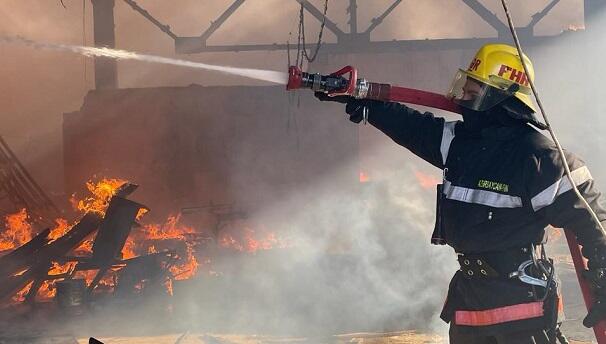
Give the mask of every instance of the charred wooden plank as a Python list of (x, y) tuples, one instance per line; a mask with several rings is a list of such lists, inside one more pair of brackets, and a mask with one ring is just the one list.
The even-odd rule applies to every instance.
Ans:
[(37, 235), (31, 240), (20, 247), (5, 255), (0, 258), (0, 278), (11, 276), (23, 270), (32, 264), (38, 251), (49, 242), (48, 236), (51, 230), (47, 228)]
[(114, 194), (116, 196), (120, 197), (125, 198), (134, 192), (139, 186), (138, 184), (130, 183), (131, 182), (126, 182), (119, 187)]
[(28, 265), (29, 269), (22, 274), (17, 276), (11, 276), (0, 279), (0, 301), (5, 300), (23, 288), (33, 280), (43, 279), (52, 263), (83, 242), (85, 238), (97, 229), (101, 222), (101, 218), (99, 214), (93, 213), (86, 213), (72, 229), (63, 236), (51, 243), (46, 245), (39, 249), (34, 257), (35, 259)]
[(35, 300), (37, 294), (44, 281), (42, 277), (42, 274), (46, 275), (46, 271), (47, 271), (49, 267), (45, 269), (39, 268), (38, 271), (38, 276), (35, 277), (31, 287), (26, 296), (25, 301), (27, 303), (33, 303)]
[(48, 245), (41, 251), (41, 255), (45, 258), (49, 258), (55, 260), (64, 255), (79, 245), (92, 233), (100, 226), (102, 220), (100, 215), (96, 213), (90, 212), (85, 214), (75, 226), (64, 235)]
[(145, 208), (145, 206), (130, 200), (121, 197), (113, 196), (109, 204), (105, 216), (101, 224), (96, 238), (93, 244), (93, 261), (101, 266), (112, 264), (115, 259), (120, 259), (122, 250), (140, 209)]
[(0, 286), (0, 302), (5, 302), (16, 293), (24, 288), (35, 278), (37, 271), (29, 270), (18, 276), (12, 276), (2, 279)]
[(99, 270), (93, 281), (89, 286), (89, 293), (93, 290), (103, 277), (103, 276), (116, 260), (122, 258), (121, 252), (125, 244), (132, 227), (135, 222), (139, 210), (146, 207), (138, 203), (115, 195), (110, 201), (104, 218), (101, 224), (97, 235), (93, 244), (93, 255), (91, 261), (93, 265), (97, 265)]

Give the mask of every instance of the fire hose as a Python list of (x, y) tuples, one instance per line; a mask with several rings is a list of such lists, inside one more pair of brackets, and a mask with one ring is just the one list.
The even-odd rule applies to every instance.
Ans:
[[(461, 110), (459, 106), (443, 95), (425, 91), (386, 84), (371, 82), (359, 77), (357, 71), (353, 66), (347, 66), (329, 75), (324, 75), (304, 72), (296, 66), (289, 66), (289, 77), (286, 89), (292, 90), (305, 88), (327, 93), (331, 96), (347, 95), (359, 99), (364, 99), (406, 103), (430, 107), (460, 114)], [(589, 282), (581, 275), (587, 268), (587, 260), (582, 256), (581, 249), (574, 234), (568, 230), (564, 230), (571, 254), (577, 277), (585, 304), (588, 311), (595, 301)], [(597, 216), (579, 191), (572, 177), (561, 146), (549, 122), (533, 82), (529, 80), (531, 88), (536, 99), (548, 130), (559, 152), (566, 175), (576, 195), (582, 202), (602, 232), (606, 233)], [(602, 320), (593, 327), (598, 344), (606, 344), (606, 320)], [(520, 56), (523, 56), (519, 41), (506, 2), (502, 0), (510, 28)], [(529, 75), (525, 61), (521, 59), (527, 75)], [(364, 122), (366, 123), (368, 112), (365, 108), (364, 115)]]

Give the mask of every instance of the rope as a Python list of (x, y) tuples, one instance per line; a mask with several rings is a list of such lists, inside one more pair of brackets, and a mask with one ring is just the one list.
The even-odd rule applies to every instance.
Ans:
[[(548, 117), (544, 108), (533, 80), (529, 76), (528, 80), (532, 91), (536, 100), (542, 116), (552, 139), (556, 146), (563, 163), (566, 175), (575, 193), (587, 210), (604, 235), (606, 235), (606, 231), (597, 215), (590, 206), (586, 199), (582, 195), (578, 189), (573, 179), (562, 147), (548, 119)], [(526, 61), (521, 57), (524, 56), (522, 49), (506, 0), (501, 0), (508, 22), (509, 27), (512, 35), (525, 71), (526, 75), (530, 75)]]

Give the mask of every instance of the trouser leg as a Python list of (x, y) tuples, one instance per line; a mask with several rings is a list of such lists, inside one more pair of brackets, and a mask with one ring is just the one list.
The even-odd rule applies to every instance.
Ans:
[(455, 325), (451, 325), (449, 332), (449, 343), (452, 344), (550, 344), (549, 339), (544, 330), (527, 331), (494, 336), (481, 336), (465, 333), (460, 333)]
[(543, 330), (537, 330), (533, 331), (529, 331), (514, 333), (509, 334), (505, 335), (496, 336), (496, 343), (501, 344), (550, 344), (550, 341), (545, 331)]
[(449, 343), (452, 344), (497, 344), (496, 338), (492, 337), (481, 336), (470, 334), (464, 333), (460, 333), (457, 329), (456, 325), (451, 325), (449, 331)]

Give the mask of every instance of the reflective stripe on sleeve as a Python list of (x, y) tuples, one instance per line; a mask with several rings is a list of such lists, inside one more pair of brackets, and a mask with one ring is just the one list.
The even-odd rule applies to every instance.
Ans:
[(544, 315), (543, 304), (542, 300), (536, 302), (526, 303), (479, 311), (455, 311), (455, 325), (476, 326), (484, 326), (498, 324), (513, 321), (540, 317)]
[(451, 143), (454, 138), (455, 134), (455, 128), (457, 121), (452, 121), (450, 122), (445, 122), (444, 124), (440, 150), (441, 152), (443, 163), (445, 166), (448, 155), (449, 150)]
[(467, 188), (459, 186), (453, 186), (450, 181), (444, 181), (444, 194), (447, 199), (455, 200), (468, 203), (480, 204), (497, 208), (515, 208), (522, 207), (522, 201), (520, 197), (496, 193), (491, 191)]
[[(531, 199), (531, 204), (535, 212), (554, 203), (558, 196), (572, 189), (570, 182), (565, 174), (564, 176), (538, 194)], [(572, 178), (576, 186), (578, 186), (592, 179), (591, 174), (586, 166), (583, 166), (571, 172)]]

